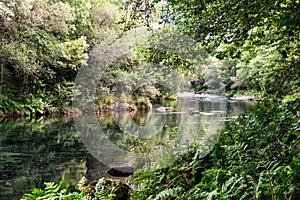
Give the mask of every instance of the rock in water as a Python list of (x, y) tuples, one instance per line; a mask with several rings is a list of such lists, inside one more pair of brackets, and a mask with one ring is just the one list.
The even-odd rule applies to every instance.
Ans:
[(161, 112), (170, 112), (174, 111), (174, 108), (172, 107), (164, 107), (162, 106), (157, 108), (154, 110)]
[(189, 110), (188, 112), (187, 110), (187, 114), (199, 114), (201, 112), (193, 110)]
[(106, 172), (112, 176), (117, 177), (125, 177), (129, 176), (133, 174), (135, 170), (135, 168), (131, 166), (121, 166), (117, 167), (113, 167)]

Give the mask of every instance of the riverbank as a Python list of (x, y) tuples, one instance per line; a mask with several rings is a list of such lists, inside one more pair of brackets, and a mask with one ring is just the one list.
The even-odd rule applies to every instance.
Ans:
[(18, 110), (10, 111), (3, 113), (0, 114), (0, 118), (10, 118), (14, 119), (31, 118), (50, 117), (60, 117), (64, 116), (66, 117), (78, 114), (80, 113), (78, 110), (78, 109), (70, 107), (71, 106), (65, 106), (67, 107), (54, 109), (49, 110), (45, 108), (38, 111), (32, 112), (29, 111), (24, 109), (25, 110)]
[[(71, 106), (72, 102), (67, 104), (68, 105), (60, 104), (57, 107), (46, 102), (41, 101), (37, 104), (32, 104), (26, 105), (20, 104), (16, 104), (15, 108), (0, 110), (0, 118), (35, 118), (44, 117), (67, 116), (76, 115), (82, 112), (94, 112), (98, 114), (108, 112), (131, 112), (135, 111), (140, 110), (148, 112), (152, 110), (153, 104), (159, 104), (162, 102), (173, 102), (177, 100), (177, 96), (174, 94), (168, 94), (154, 99), (144, 96), (136, 96), (132, 97), (122, 96), (119, 98), (112, 96), (106, 96), (105, 98), (101, 98), (96, 102), (93, 110), (88, 109), (86, 110), (80, 110), (77, 108)], [(224, 96), (212, 93), (204, 92), (182, 92), (177, 94), (179, 98), (180, 97), (197, 97), (201, 98), (204, 97), (211, 98), (218, 97), (230, 98), (231, 100), (242, 101), (262, 101), (263, 99), (255, 95), (248, 93), (248, 95), (238, 94), (230, 94), (232, 95), (225, 94)]]
[[(50, 105), (50, 103), (44, 102), (42, 101), (37, 104), (29, 104), (24, 105), (20, 103), (16, 104), (18, 106), (13, 106), (9, 109), (0, 109), (0, 118), (35, 118), (44, 117), (65, 116), (76, 115), (82, 112), (104, 113), (105, 112), (125, 112), (123, 111), (130, 112), (140, 110), (148, 112), (152, 110), (152, 102), (159, 102), (163, 100), (172, 101), (176, 101), (176, 97), (172, 95), (167, 95), (169, 96), (160, 97), (153, 99), (143, 96), (130, 98), (126, 96), (126, 100), (122, 99), (121, 100), (116, 97), (108, 96), (102, 100), (95, 101), (94, 109), (92, 110), (89, 108), (85, 110), (84, 109), (80, 110), (74, 106), (72, 106), (72, 103), (65, 104), (61, 104), (58, 106)], [(0, 106), (0, 108), (3, 107), (5, 106)]]

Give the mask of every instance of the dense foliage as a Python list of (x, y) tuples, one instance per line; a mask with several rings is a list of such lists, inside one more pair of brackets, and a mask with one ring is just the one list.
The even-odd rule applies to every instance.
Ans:
[(211, 54), (225, 61), (220, 68), (223, 82), (227, 90), (240, 89), (253, 90), (262, 95), (272, 96), (278, 97), (299, 92), (299, 81), (300, 67), (299, 52), (300, 30), (299, 22), (300, 2), (287, 0), (271, 1), (260, 0), (250, 1), (235, 1), (229, 0), (221, 1), (217, 0), (207, 1), (196, 0), (190, 1), (168, 1), (163, 11), (162, 22), (173, 29), (188, 35), (198, 42)]
[(122, 16), (121, 3), (117, 1), (113, 3), (105, 0), (81, 0), (69, 1), (51, 0), (47, 1), (37, 0), (36, 1), (30, 0), (23, 1), (17, 0), (0, 2), (0, 78), (1, 82), (0, 89), (0, 114), (17, 111), (23, 115), (28, 115), (33, 116), (47, 113), (62, 109), (71, 103), (73, 95), (78, 94), (74, 90), (74, 81), (79, 68), (87, 64), (88, 54), (95, 44), (100, 42), (109, 35), (116, 34), (122, 30)]
[[(87, 66), (94, 56), (88, 55), (108, 38), (122, 38), (125, 31), (141, 27), (147, 28), (156, 21), (158, 10), (149, 4), (153, 2), (144, 2), (132, 0), (128, 1), (86, 0), (67, 1), (63, 0), (52, 0), (46, 1), (38, 0), (14, 1), (0, 1), (0, 34), (0, 84), (0, 116), (27, 116), (34, 117), (62, 111), (68, 112), (74, 97), (80, 94), (74, 87), (74, 81), (80, 67)], [(105, 98), (114, 96), (113, 86), (124, 80), (127, 87), (136, 89), (135, 83), (146, 78), (138, 73), (143, 71), (146, 75), (147, 70), (141, 62), (137, 61), (134, 55), (123, 55), (105, 69), (100, 81), (95, 99), (97, 103), (106, 105)], [(150, 98), (160, 95), (158, 88), (148, 83), (149, 87), (143, 86), (139, 92)], [(130, 49), (134, 46), (129, 42), (137, 36), (132, 34), (126, 44)], [(125, 97), (128, 102), (138, 100)], [(158, 76), (150, 78), (154, 83)], [(103, 48), (95, 53), (104, 52)], [(111, 42), (107, 48), (111, 48)], [(147, 33), (139, 33), (144, 35)]]
[[(31, 117), (56, 112), (69, 106), (74, 98), (80, 92), (75, 90), (74, 81), (79, 68), (88, 64), (89, 53), (109, 36), (122, 37), (125, 31), (141, 26), (149, 28), (155, 23), (160, 30), (152, 33), (146, 43), (137, 48), (130, 46), (129, 39), (127, 46), (134, 49), (135, 54), (122, 56), (105, 69), (97, 89), (96, 99), (99, 104), (114, 105), (115, 85), (122, 83), (127, 90), (137, 93), (133, 98), (119, 92), (119, 101), (126, 103), (136, 102), (136, 106), (145, 109), (150, 109), (149, 100), (170, 92), (159, 84), (173, 88), (172, 83), (178, 80), (171, 72), (178, 71), (180, 76), (193, 80), (196, 90), (210, 89), (214, 92), (247, 90), (264, 97), (284, 98), (283, 103), (265, 102), (257, 105), (249, 116), (241, 117), (230, 123), (221, 131), (219, 141), (209, 154), (203, 155), (199, 146), (190, 148), (173, 164), (152, 171), (142, 170), (136, 173), (136, 182), (139, 186), (132, 193), (132, 199), (243, 199), (247, 198), (260, 199), (300, 199), (299, 132), (300, 54), (300, 0), (280, 0), (233, 0), (151, 1), (130, 0), (126, 1), (92, 0), (1, 0), (0, 7), (0, 115), (16, 111), (19, 116), (27, 115)], [(35, 189), (32, 194), (24, 197), (33, 199), (39, 196), (55, 198), (69, 197), (83, 198), (86, 194), (82, 191), (69, 195), (67, 185), (63, 179), (59, 186), (49, 182), (44, 190)], [(102, 182), (98, 182), (95, 194), (102, 198), (101, 187)], [(138, 89), (136, 84), (146, 80)]]
[[(40, 0), (12, 1), (0, 1), (0, 42), (0, 114), (16, 111), (21, 115), (28, 115), (33, 116), (55, 112), (69, 106), (78, 91), (74, 91), (74, 81), (80, 67), (87, 65), (90, 51), (108, 37), (122, 38), (124, 32), (139, 27), (148, 28), (151, 33), (149, 39), (142, 45), (134, 49), (136, 55), (125, 55), (106, 68), (105, 72), (100, 81), (97, 95), (98, 103), (105, 104), (106, 96), (114, 96), (113, 87), (120, 82), (124, 82), (129, 88), (135, 88), (135, 84), (149, 78), (151, 83), (147, 82), (148, 88), (142, 87), (147, 98), (155, 98), (169, 92), (156, 83), (165, 78), (167, 72), (175, 70), (190, 80), (196, 90), (208, 90), (219, 93), (243, 90), (251, 91), (262, 96), (280, 97), (299, 93), (299, 68), (300, 61), (298, 53), (299, 45), (299, 1), (280, 0), (275, 2), (258, 0), (252, 2), (244, 1), (214, 1), (138, 1), (78, 0), (74, 1), (56, 0), (44, 1)], [(128, 41), (137, 36), (127, 39), (129, 48), (136, 47)], [(158, 72), (151, 72), (153, 67), (162, 69)], [(153, 77), (148, 74), (157, 73)], [(133, 100), (127, 97), (128, 101)]]
[(299, 114), (296, 113), (300, 108), (299, 100), (284, 105), (280, 105), (272, 103), (266, 102), (261, 103), (254, 107), (248, 116), (241, 116), (234, 121), (227, 124), (220, 134), (219, 140), (210, 153), (204, 156), (201, 154), (201, 147), (196, 146), (188, 149), (183, 154), (174, 164), (152, 171), (145, 169), (137, 172), (135, 181), (140, 187), (134, 190), (131, 199), (250, 199), (298, 199), (300, 196), (300, 175), (299, 155), (300, 153), (299, 145), (300, 131)]

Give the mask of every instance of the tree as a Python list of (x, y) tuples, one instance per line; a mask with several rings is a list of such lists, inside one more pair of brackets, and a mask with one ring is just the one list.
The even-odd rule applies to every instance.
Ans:
[[(1, 90), (0, 109), (4, 112), (27, 109), (29, 103), (38, 102), (39, 113), (43, 109), (43, 105), (49, 105), (62, 107), (70, 101), (65, 94), (70, 98), (69, 92), (71, 91), (78, 69), (82, 66), (86, 64), (90, 49), (108, 35), (117, 34), (122, 26), (118, 24), (121, 12), (117, 4), (110, 3), (105, 0), (77, 0), (73, 1), (63, 0), (50, 0), (46, 1), (40, 0), (14, 0), (10, 1), (4, 0), (0, 2), (0, 38)], [(30, 108), (30, 112), (35, 110)]]
[[(188, 1), (175, 1), (169, 1), (166, 13), (170, 22), (174, 23), (174, 28), (192, 37), (196, 40), (202, 43), (208, 52), (222, 59), (226, 57), (237, 59), (236, 63), (240, 63), (237, 67), (237, 71), (232, 74), (233, 76), (237, 72), (238, 76), (234, 79), (240, 82), (241, 78), (248, 83), (237, 83), (234, 85), (241, 84), (249, 89), (256, 89), (267, 94), (274, 94), (273, 91), (283, 86), (284, 89), (278, 91), (275, 95), (280, 96), (299, 91), (299, 82), (298, 77), (300, 73), (300, 59), (296, 49), (299, 49), (300, 29), (299, 23), (300, 1), (281, 0), (277, 1), (265, 0), (255, 0), (250, 2), (246, 0), (235, 1), (229, 0), (222, 1), (216, 0), (202, 1), (198, 0)], [(267, 56), (267, 65), (260, 66), (256, 60), (265, 56)], [(260, 72), (260, 76), (265, 80), (253, 76), (249, 81), (249, 76), (258, 74), (253, 72)], [(256, 79), (259, 83), (257, 88), (257, 82), (252, 84), (253, 79)], [(266, 53), (266, 49), (272, 49), (272, 52)], [(248, 78), (242, 78), (242, 76), (248, 76)], [(292, 90), (287, 88), (293, 88)]]

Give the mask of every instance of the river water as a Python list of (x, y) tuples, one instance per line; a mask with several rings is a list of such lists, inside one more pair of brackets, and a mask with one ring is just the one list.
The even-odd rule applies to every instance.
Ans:
[(35, 187), (44, 187), (44, 182), (58, 182), (63, 175), (73, 188), (84, 175), (90, 182), (104, 176), (111, 177), (106, 172), (110, 167), (119, 166), (132, 166), (137, 168), (153, 162), (159, 160), (165, 163), (174, 161), (174, 152), (195, 143), (203, 144), (204, 150), (208, 152), (215, 142), (217, 131), (224, 126), (225, 121), (239, 114), (246, 113), (252, 103), (243, 101), (234, 101), (220, 96), (200, 95), (193, 95), (183, 92), (176, 102), (161, 102), (162, 106), (171, 106), (175, 108), (174, 112), (165, 113), (156, 111), (155, 108), (161, 105), (154, 105), (153, 112), (117, 113), (105, 113), (96, 117), (97, 123), (91, 123), (92, 119), (87, 116), (71, 118), (56, 118), (32, 120), (18, 120), (0, 119), (0, 199), (20, 199), (24, 193), (28, 193)]

